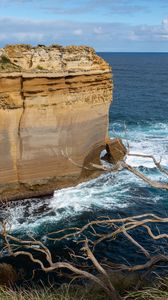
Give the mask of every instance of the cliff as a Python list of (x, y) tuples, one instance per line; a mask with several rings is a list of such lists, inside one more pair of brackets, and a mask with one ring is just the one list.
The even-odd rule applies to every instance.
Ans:
[(109, 107), (112, 97), (112, 89), (111, 70), (108, 64), (96, 54), (92, 48), (81, 46), (75, 46), (63, 47), (55, 45), (48, 47), (42, 46), (32, 47), (28, 45), (12, 45), (0, 50), (0, 200), (9, 199), (9, 200), (48, 194), (57, 188), (77, 183), (87, 177), (95, 176), (92, 171), (86, 173), (71, 161), (67, 156), (80, 165), (86, 164), (97, 157), (108, 136), (108, 115)]

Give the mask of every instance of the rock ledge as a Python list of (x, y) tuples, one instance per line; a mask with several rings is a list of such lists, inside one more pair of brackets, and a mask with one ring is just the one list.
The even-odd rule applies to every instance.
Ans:
[(63, 47), (56, 45), (48, 47), (42, 46), (32, 47), (28, 45), (11, 45), (0, 50), (0, 201), (25, 198), (48, 194), (54, 191), (54, 189), (74, 184), (86, 179), (96, 176), (96, 172), (91, 172), (86, 175), (84, 171), (71, 162), (68, 157), (82, 166), (99, 155), (100, 148), (105, 144), (108, 137), (108, 112), (112, 97), (112, 79), (111, 68), (103, 59), (96, 55), (95, 51), (91, 48), (83, 46), (73, 46)]

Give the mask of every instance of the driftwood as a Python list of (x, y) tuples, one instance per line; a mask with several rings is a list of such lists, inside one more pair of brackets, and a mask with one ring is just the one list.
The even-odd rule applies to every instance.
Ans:
[[(79, 262), (77, 265), (72, 261), (53, 261), (52, 255), (49, 249), (43, 243), (32, 238), (29, 240), (21, 240), (12, 235), (7, 231), (5, 222), (1, 223), (0, 230), (0, 239), (3, 243), (3, 247), (0, 254), (3, 256), (4, 250), (10, 256), (16, 257), (21, 255), (26, 257), (30, 260), (46, 273), (62, 269), (68, 269), (75, 276), (85, 278), (101, 286), (111, 299), (116, 300), (122, 299), (115, 289), (110, 279), (109, 270), (133, 272), (138, 271), (150, 271), (162, 263), (168, 263), (167, 248), (164, 253), (159, 252), (156, 256), (148, 250), (133, 237), (132, 232), (137, 229), (143, 229), (143, 232), (152, 240), (168, 239), (168, 235), (167, 232), (157, 234), (153, 232), (153, 228), (151, 225), (168, 224), (168, 218), (163, 218), (154, 214), (142, 214), (144, 215), (133, 216), (125, 218), (116, 218), (112, 219), (108, 218), (103, 218), (89, 222), (82, 227), (65, 228), (55, 232), (48, 233), (47, 239), (57, 242), (68, 239), (72, 239), (81, 245), (81, 250), (82, 254), (78, 255), (72, 252), (71, 257), (82, 258), (86, 261), (89, 260), (92, 264), (92, 270), (87, 268), (85, 269)], [(94, 252), (97, 245), (105, 241), (112, 244), (119, 235), (123, 235), (132, 245), (138, 249), (145, 258), (145, 263), (133, 265), (110, 262), (108, 262), (106, 258), (106, 263), (98, 261)], [(107, 166), (103, 164), (95, 164), (91, 163), (86, 167), (79, 164), (71, 159), (66, 150), (65, 154), (62, 150), (62, 155), (66, 157), (73, 164), (82, 169), (85, 168), (88, 170), (97, 170), (105, 172), (117, 172), (125, 169), (132, 173), (146, 183), (155, 188), (168, 190), (168, 183), (159, 182), (152, 180), (135, 168), (126, 163), (126, 157), (129, 156), (134, 156), (152, 159), (154, 164), (158, 170), (166, 176), (168, 176), (168, 171), (161, 166), (161, 161), (157, 162), (153, 156), (135, 153), (131, 154), (128, 147), (127, 155), (123, 160)], [(34, 253), (39, 253), (44, 255), (46, 261), (44, 262), (38, 258)], [(99, 230), (101, 226), (101, 231)]]
[[(115, 151), (111, 154), (113, 155), (110, 160), (110, 148), (113, 145), (109, 145), (111, 146), (106, 145), (106, 149), (108, 149), (108, 155), (105, 155), (105, 159), (106, 161), (109, 157), (109, 164), (108, 166), (104, 164), (96, 164), (91, 162), (88, 166), (81, 165), (73, 160), (69, 155), (67, 149), (66, 150), (61, 152), (63, 156), (67, 158), (71, 163), (78, 167), (82, 169), (87, 169), (85, 170), (93, 171), (97, 170), (101, 172), (115, 172), (120, 171), (126, 169), (137, 177), (139, 178), (152, 187), (159, 189), (161, 189), (168, 190), (168, 183), (153, 180), (149, 178), (137, 169), (126, 163), (126, 158), (130, 156), (136, 157), (147, 158), (152, 160), (156, 168), (163, 174), (167, 177), (168, 177), (168, 170), (165, 169), (161, 164), (161, 160), (157, 161), (155, 157), (151, 155), (147, 155), (139, 153), (131, 153), (129, 144), (127, 141), (127, 148), (124, 148), (122, 141), (120, 139), (116, 139), (118, 142), (118, 149), (119, 155), (116, 153), (116, 157), (114, 156), (116, 151), (117, 153), (117, 145), (115, 145)], [(118, 160), (118, 158), (123, 158), (122, 160)]]
[[(8, 233), (5, 223), (1, 223), (0, 239), (3, 241), (3, 247), (1, 251), (1, 257), (4, 251), (10, 256), (16, 257), (21, 255), (26, 257), (46, 273), (63, 269), (67, 269), (72, 272), (74, 277), (82, 277), (101, 286), (111, 299), (117, 300), (121, 299), (119, 294), (115, 289), (110, 279), (109, 270), (111, 269), (116, 272), (121, 271), (133, 272), (138, 271), (149, 271), (163, 263), (168, 263), (168, 256), (165, 248), (165, 253), (161, 253), (154, 255), (147, 250), (132, 236), (131, 232), (137, 229), (143, 229), (146, 235), (153, 240), (168, 239), (168, 233), (156, 234), (153, 231), (151, 225), (168, 224), (168, 218), (163, 218), (154, 214), (145, 214), (124, 218), (119, 218), (113, 219), (107, 218), (90, 221), (82, 227), (67, 228), (54, 232), (48, 233), (47, 239), (57, 242), (63, 240), (72, 239), (81, 245), (81, 252), (84, 254), (77, 255), (72, 253), (71, 257), (82, 258), (86, 261), (89, 260), (92, 264), (92, 269), (89, 270), (79, 263), (76, 265), (73, 260), (71, 261), (53, 261), (51, 252), (43, 243), (32, 238), (29, 240), (22, 240)], [(133, 244), (144, 256), (146, 260), (144, 264), (139, 264), (135, 265), (108, 262), (106, 258), (106, 263), (100, 262), (97, 259), (94, 253), (96, 246), (106, 240), (109, 243), (113, 243), (114, 241), (120, 235), (124, 235), (128, 240), (128, 242)], [(44, 255), (46, 263), (39, 259), (35, 254), (40, 253)], [(101, 233), (99, 230), (101, 227)], [(102, 276), (98, 276), (99, 273)]]
[[(110, 280), (106, 271), (100, 264), (89, 247), (88, 241), (89, 240), (85, 239), (83, 248), (83, 252), (85, 252), (87, 257), (93, 264), (97, 271), (101, 274), (103, 278), (100, 278), (91, 273), (86, 271), (81, 268), (75, 266), (71, 263), (63, 261), (64, 262), (53, 262), (51, 252), (42, 242), (34, 240), (22, 240), (15, 237), (7, 233), (6, 227), (6, 223), (1, 223), (1, 227), (0, 238), (4, 241), (4, 246), (1, 252), (1, 257), (5, 249), (6, 252), (7, 250), (9, 255), (15, 257), (20, 256), (25, 256), (29, 258), (33, 263), (39, 265), (40, 269), (46, 273), (54, 271), (61, 269), (67, 269), (72, 272), (75, 276), (78, 275), (78, 277), (85, 278), (99, 285), (108, 295), (111, 299), (116, 300), (120, 300), (121, 298), (120, 296), (113, 286)], [(38, 252), (45, 255), (46, 260), (48, 264), (48, 266), (45, 265), (42, 260), (36, 258), (31, 251)], [(19, 250), (20, 247), (23, 250)]]
[(157, 181), (152, 180), (136, 169), (124, 162), (121, 162), (121, 166), (125, 169), (126, 169), (135, 175), (139, 178), (143, 180), (146, 183), (152, 187), (160, 189), (163, 189), (168, 190), (168, 183), (157, 182)]
[(156, 159), (153, 155), (149, 155), (134, 153), (129, 153), (128, 151), (127, 155), (130, 156), (132, 156), (146, 158), (152, 159), (152, 160), (154, 163), (157, 169), (158, 167), (159, 171), (167, 175), (168, 177), (168, 171), (164, 169), (161, 165), (161, 158), (159, 162), (158, 163)]

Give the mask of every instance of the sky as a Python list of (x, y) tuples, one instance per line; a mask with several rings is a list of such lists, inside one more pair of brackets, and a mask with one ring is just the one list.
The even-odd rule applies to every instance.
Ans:
[(93, 47), (98, 51), (121, 52), (168, 52), (168, 0), (58, 0), (0, 0), (0, 47), (13, 43), (43, 44), (78, 45), (88, 45)]

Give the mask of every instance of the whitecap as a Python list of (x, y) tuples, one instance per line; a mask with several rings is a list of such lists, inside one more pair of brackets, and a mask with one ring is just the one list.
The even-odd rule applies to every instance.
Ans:
[[(143, 181), (126, 171), (120, 171), (122, 172), (115, 173), (103, 174), (98, 178), (78, 185), (74, 187), (59, 190), (54, 193), (53, 197), (42, 199), (33, 199), (12, 203), (10, 207), (2, 212), (9, 221), (12, 231), (19, 232), (27, 232), (29, 231), (35, 233), (39, 231), (39, 228), (46, 230), (52, 225), (52, 227), (61, 220), (66, 220), (71, 217), (81, 215), (85, 212), (91, 212), (94, 210), (114, 210), (128, 208), (137, 203), (135, 202), (150, 203), (160, 201), (161, 197), (157, 195), (154, 197), (145, 193), (143, 196), (142, 190), (147, 186)], [(127, 133), (123, 133), (121, 123), (117, 132), (119, 137), (125, 139), (127, 134), (127, 140), (130, 146), (130, 151), (133, 153), (140, 153), (148, 155), (154, 155), (158, 160), (162, 155), (162, 165), (166, 167), (168, 166), (168, 144), (166, 140), (168, 127), (168, 123), (154, 123), (146, 122), (145, 124), (141, 123), (128, 125), (127, 129)], [(127, 157), (127, 163), (134, 167), (143, 168), (143, 172), (155, 180), (166, 180), (156, 169), (151, 159), (136, 157)], [(110, 130), (111, 137), (114, 137), (114, 131)]]

